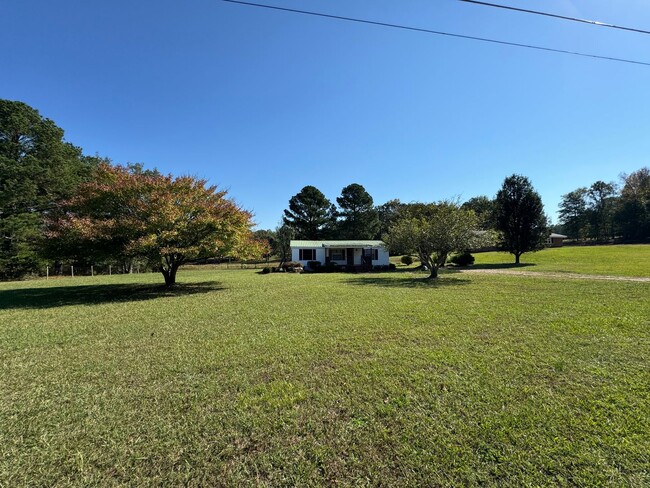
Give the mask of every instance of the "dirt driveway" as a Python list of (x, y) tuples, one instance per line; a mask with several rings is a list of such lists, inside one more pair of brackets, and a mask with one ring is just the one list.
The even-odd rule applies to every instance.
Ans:
[(650, 282), (650, 278), (646, 277), (630, 277), (620, 276), (598, 275), (593, 275), (573, 273), (545, 272), (538, 272), (522, 271), (506, 269), (478, 269), (467, 268), (460, 270), (462, 273), (475, 274), (499, 274), (524, 276), (575, 279), (601, 280), (618, 281), (645, 282)]

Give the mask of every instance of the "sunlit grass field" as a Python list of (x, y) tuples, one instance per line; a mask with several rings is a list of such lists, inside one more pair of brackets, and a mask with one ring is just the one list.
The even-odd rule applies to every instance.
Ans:
[(650, 283), (577, 280), (544, 277), (446, 273), (434, 284), (422, 280), (423, 274), (404, 272), (373, 274), (258, 274), (253, 270), (180, 271), (180, 287), (170, 293), (160, 289), (161, 275), (94, 277), (0, 284), (0, 486), (170, 485), (205, 486), (471, 486), (475, 485), (516, 486), (565, 485), (588, 486), (648, 486), (650, 477)]
[[(566, 272), (618, 276), (650, 277), (650, 245), (646, 244), (636, 245), (570, 246), (558, 248), (548, 248), (538, 252), (523, 254), (521, 258), (522, 267), (529, 271)], [(474, 253), (476, 267), (500, 267), (505, 264), (514, 264), (514, 256), (508, 253), (496, 252)]]

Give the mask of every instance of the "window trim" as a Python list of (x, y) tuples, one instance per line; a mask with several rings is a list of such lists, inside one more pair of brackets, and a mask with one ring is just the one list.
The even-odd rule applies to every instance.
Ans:
[[(377, 261), (379, 259), (378, 254), (378, 249), (374, 248), (369, 248), (371, 249), (364, 249), (364, 257), (371, 256), (371, 260), (373, 261)], [(367, 252), (370, 251), (370, 253)]]
[[(334, 248), (330, 249), (330, 260), (335, 261), (345, 261), (346, 259), (346, 249), (344, 248)], [(341, 258), (336, 258), (334, 257), (334, 253), (340, 253)]]
[[(316, 249), (310, 248), (300, 248), (299, 251), (299, 261), (315, 261), (316, 259)], [(311, 257), (306, 259), (305, 254), (305, 253), (309, 253)]]

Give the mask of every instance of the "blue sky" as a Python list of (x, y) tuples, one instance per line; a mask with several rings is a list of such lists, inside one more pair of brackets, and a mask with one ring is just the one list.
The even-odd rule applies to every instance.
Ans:
[[(394, 197), (406, 202), (494, 195), (505, 177), (515, 172), (528, 176), (542, 196), (547, 213), (554, 218), (562, 194), (600, 179), (607, 181), (650, 164), (650, 67), (594, 60), (233, 5), (216, 0), (106, 2), (22, 0), (3, 4), (0, 20), (0, 97), (27, 102), (66, 130), (66, 140), (118, 163), (137, 162), (176, 174), (194, 174), (230, 190), (230, 195), (253, 213), (260, 228), (275, 228), (290, 197), (306, 185), (316, 185), (333, 202), (344, 186), (354, 182), (364, 185), (379, 205)], [(426, 28), (650, 62), (650, 36), (613, 30), (467, 4), (453, 0), (258, 0), (263, 3)], [(579, 0), (510, 0), (508, 4), (636, 27), (650, 29), (650, 4), (642, 0)]]

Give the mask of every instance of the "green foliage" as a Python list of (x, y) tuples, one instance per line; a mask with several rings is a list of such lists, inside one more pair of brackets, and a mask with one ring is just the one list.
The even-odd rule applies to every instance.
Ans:
[[(395, 223), (399, 216), (399, 212), (403, 205), (399, 199), (394, 199), (376, 207), (379, 223), (379, 229), (375, 237), (378, 239), (382, 239), (388, 232), (390, 227)], [(391, 250), (391, 253), (403, 254), (397, 251)]]
[(321, 267), (321, 263), (318, 261), (308, 261), (307, 263), (307, 267), (314, 271), (316, 271), (320, 270)]
[(413, 263), (413, 259), (411, 255), (405, 254), (407, 255), (403, 255), (400, 260), (403, 265), (409, 266)]
[(291, 254), (290, 241), (295, 238), (295, 230), (290, 226), (286, 224), (283, 224), (276, 228), (274, 241), (272, 243), (273, 254), (280, 258), (280, 267), (286, 261), (291, 259)]
[[(0, 338), (3, 374), (0, 384), (0, 486), (247, 486), (256, 485), (327, 486), (647, 486), (650, 482), (648, 421), (650, 381), (647, 373), (650, 350), (648, 283), (578, 280), (449, 273), (434, 282), (420, 281), (416, 273), (290, 275), (275, 273), (260, 277), (255, 270), (181, 271), (179, 287), (166, 291), (156, 275), (118, 276), (0, 283)], [(548, 249), (532, 256), (536, 259), (556, 251), (613, 249), (609, 247)]]
[(326, 238), (331, 231), (334, 224), (336, 211), (335, 208), (327, 198), (315, 186), (305, 186), (300, 192), (292, 197), (289, 202), (289, 209), (284, 209), (284, 214), (283, 223), (295, 230), (295, 239), (307, 239), (314, 240)]
[(83, 248), (87, 255), (144, 258), (153, 266), (158, 267), (168, 286), (175, 284), (176, 272), (187, 260), (223, 255), (231, 255), (246, 259), (260, 256), (268, 252), (267, 244), (254, 239), (250, 231), (252, 216), (226, 197), (226, 193), (213, 186), (206, 186), (206, 181), (187, 176), (175, 178), (170, 175), (150, 174), (124, 167), (101, 164), (97, 169), (92, 182), (81, 185), (76, 195), (62, 204), (60, 210), (49, 217), (47, 235), (49, 240), (56, 243), (64, 251), (69, 245), (71, 252)]
[(587, 203), (586, 199), (587, 193), (587, 188), (581, 187), (562, 196), (562, 200), (559, 206), (559, 219), (563, 226), (563, 231), (567, 234), (569, 238), (576, 239), (583, 239), (587, 234), (588, 228)]
[(501, 232), (501, 239), (499, 245), (503, 251), (509, 252), (515, 256), (515, 262), (519, 264), (521, 253), (537, 251), (543, 249), (548, 235), (547, 221), (540, 196), (533, 188), (531, 183), (527, 177), (514, 174), (504, 180), (503, 184), (496, 197), (495, 204), (495, 210), (497, 230)]
[(467, 252), (456, 254), (450, 258), (450, 262), (458, 266), (468, 266), (474, 264), (475, 258), (471, 253)]
[(478, 228), (484, 230), (496, 229), (495, 210), (495, 201), (485, 196), (472, 197), (466, 202), (462, 204), (462, 208), (474, 211), (477, 217), (478, 223)]
[(621, 237), (625, 242), (642, 242), (650, 238), (650, 168), (644, 167), (630, 174), (622, 176), (623, 187), (619, 195), (616, 184), (597, 181), (588, 188), (579, 188), (563, 196), (559, 212), (563, 230), (569, 237), (578, 239), (587, 238), (601, 242)]
[(54, 122), (41, 116), (36, 110), (21, 102), (0, 99), (0, 279), (16, 278), (35, 271), (44, 264), (39, 249), (43, 216), (54, 208), (58, 201), (71, 195), (80, 183), (88, 178), (93, 167), (97, 164), (98, 158), (83, 157), (80, 149), (64, 141), (63, 132)]
[(613, 216), (615, 207), (616, 187), (613, 183), (606, 183), (602, 181), (597, 181), (588, 188), (586, 193), (588, 201), (588, 216), (590, 227), (590, 237), (599, 241), (603, 241), (613, 236), (614, 232)]
[(623, 237), (627, 241), (643, 241), (650, 238), (650, 168), (644, 167), (637, 171), (623, 177), (624, 184), (621, 193), (620, 203), (615, 214), (616, 224), (618, 229)]
[(341, 196), (337, 198), (337, 202), (340, 208), (336, 215), (342, 219), (337, 222), (337, 238), (342, 239), (374, 239), (379, 229), (378, 211), (374, 208), (372, 198), (362, 185), (354, 183), (342, 189)]
[(269, 247), (269, 254), (262, 256), (265, 258), (269, 257), (274, 254), (277, 247), (277, 235), (275, 231), (268, 229), (260, 230), (253, 231), (253, 237), (259, 241), (268, 243)]
[(417, 253), (419, 260), (431, 270), (430, 278), (436, 278), (440, 267), (444, 265), (450, 253), (478, 246), (481, 240), (481, 235), (476, 232), (477, 220), (475, 213), (471, 210), (463, 209), (453, 202), (442, 202), (435, 204), (412, 204), (407, 207), (401, 217), (390, 229), (386, 239), (389, 248), (395, 247), (406, 250), (410, 253)]

